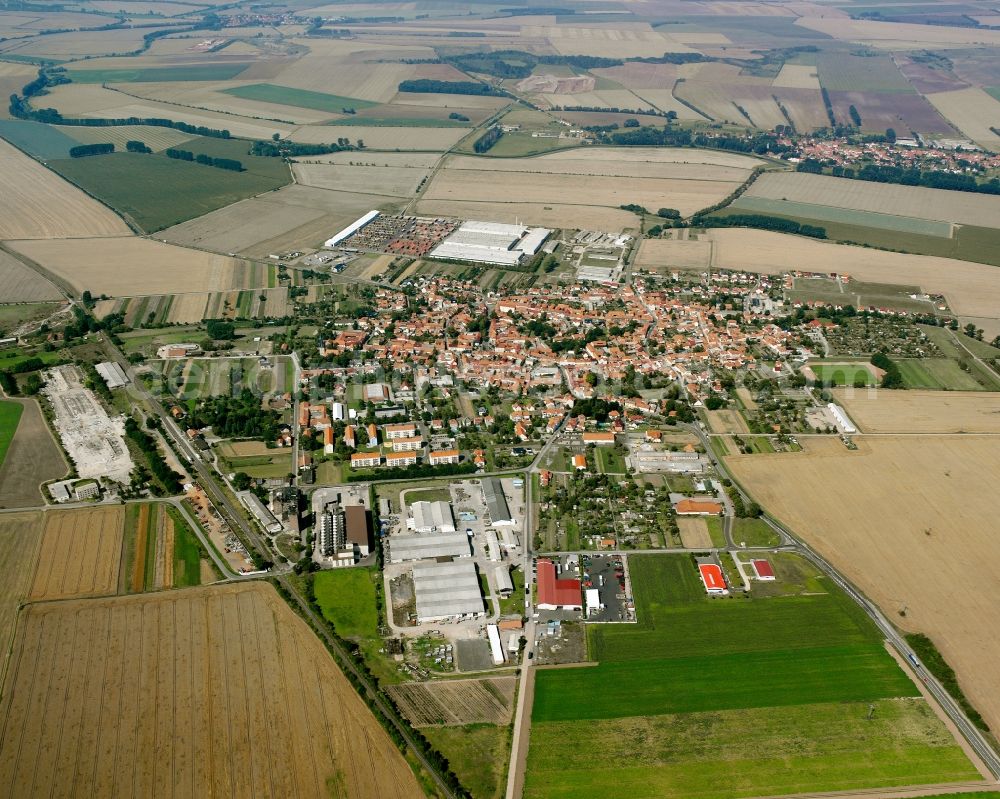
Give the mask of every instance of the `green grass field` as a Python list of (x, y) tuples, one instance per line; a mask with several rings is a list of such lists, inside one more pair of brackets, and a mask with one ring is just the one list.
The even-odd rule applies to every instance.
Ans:
[(880, 635), (859, 607), (813, 572), (776, 558), (780, 579), (802, 577), (810, 595), (707, 599), (690, 556), (634, 555), (629, 559), (638, 616), (636, 625), (588, 625), (590, 656), (598, 666), (537, 671), (525, 796), (540, 799), (577, 796), (582, 792), (614, 791), (634, 799), (660, 797), (716, 799), (802, 792), (846, 790), (975, 778), (975, 771), (915, 686), (885, 650)]
[(2, 467), (8, 449), (14, 437), (24, 408), (20, 403), (8, 401), (0, 401), (0, 467)]
[(168, 507), (167, 512), (172, 520), (174, 528), (174, 550), (173, 583), (174, 587), (184, 587), (201, 585), (201, 564), (203, 549), (198, 539), (188, 524), (174, 507)]
[(57, 172), (130, 219), (143, 231), (152, 232), (207, 213), (251, 196), (278, 188), (291, 182), (288, 169), (281, 159), (250, 156), (244, 141), (200, 138), (184, 143), (183, 149), (199, 154), (237, 159), (243, 163), (245, 171), (237, 172), (169, 158), (162, 154), (113, 153), (109, 155), (51, 161), (49, 165)]
[[(943, 778), (975, 778), (973, 769), (924, 700), (877, 700), (872, 721), (867, 720), (869, 703), (817, 703), (774, 711), (768, 708), (651, 716), (579, 723), (547, 723), (533, 727), (525, 797), (567, 798), (580, 796), (580, 774), (587, 774), (587, 794), (686, 799), (730, 799), (735, 796), (774, 795), (933, 782)], [(546, 740), (536, 744), (537, 732), (544, 731)]]
[(734, 518), (732, 533), (735, 543), (745, 542), (747, 546), (776, 546), (780, 541), (778, 534), (765, 522), (760, 519), (750, 518)]
[(950, 238), (952, 231), (951, 223), (903, 216), (835, 207), (817, 204), (759, 197), (751, 197), (743, 196), (729, 206), (752, 213), (772, 214), (816, 220), (822, 223), (832, 222), (893, 231), (910, 234), (920, 234), (942, 238)]
[(315, 596), (325, 618), (331, 622), (341, 637), (368, 638), (377, 637), (379, 624), (376, 583), (380, 576), (377, 569), (361, 568), (349, 568), (317, 572), (313, 577)]
[(852, 386), (861, 383), (865, 386), (871, 386), (876, 384), (875, 377), (871, 370), (864, 364), (834, 363), (821, 363), (813, 362), (809, 365), (819, 381), (825, 384), (831, 384), (835, 386)]
[(948, 390), (982, 390), (982, 386), (977, 382), (971, 374), (962, 370), (957, 361), (947, 358), (927, 358), (923, 359), (898, 359), (897, 362), (906, 388)]
[(324, 93), (269, 84), (252, 84), (223, 90), (224, 93), (240, 98), (340, 114), (344, 108), (352, 108), (356, 110), (372, 107), (379, 104), (370, 101)]
[(68, 158), (70, 148), (77, 146), (79, 142), (52, 126), (38, 122), (25, 120), (5, 119), (0, 121), (0, 136), (15, 146), (35, 157), (44, 160)]
[(510, 752), (510, 728), (484, 724), (475, 724), (451, 727), (424, 727), (421, 732), (448, 760), (450, 767), (474, 799), (499, 799), (505, 784), (506, 769)]
[(199, 81), (222, 81), (233, 79), (248, 67), (249, 63), (235, 64), (208, 64), (189, 66), (138, 68), (140, 69), (90, 69), (72, 70), (67, 73), (73, 82), (98, 84), (105, 83), (190, 82)]
[(595, 448), (595, 460), (598, 471), (602, 473), (619, 474), (626, 474), (626, 467), (623, 455), (609, 447), (599, 446)]

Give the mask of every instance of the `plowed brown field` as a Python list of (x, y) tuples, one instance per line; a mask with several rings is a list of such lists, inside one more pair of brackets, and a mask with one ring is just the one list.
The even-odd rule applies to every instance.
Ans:
[(282, 602), (270, 586), (258, 583), (192, 589), (151, 595), (30, 604), (23, 612), (0, 712), (0, 796), (66, 796), (247, 797), (358, 797), (362, 799), (417, 799), (424, 796), (405, 761), (309, 628)]
[(121, 559), (124, 513), (122, 506), (59, 511), (46, 514), (39, 561), (41, 566), (37, 571), (29, 596), (30, 600), (43, 600), (116, 593)]

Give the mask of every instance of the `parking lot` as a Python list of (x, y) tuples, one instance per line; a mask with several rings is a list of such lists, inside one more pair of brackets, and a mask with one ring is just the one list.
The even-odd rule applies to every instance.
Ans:
[(635, 621), (630, 580), (628, 576), (627, 555), (585, 555), (581, 557), (582, 581), (584, 592), (592, 588), (598, 590), (602, 608), (598, 610), (588, 610), (586, 618), (587, 622), (628, 622)]

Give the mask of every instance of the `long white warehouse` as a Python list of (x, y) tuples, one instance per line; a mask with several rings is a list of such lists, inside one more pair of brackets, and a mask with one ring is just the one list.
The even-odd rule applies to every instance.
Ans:
[(380, 212), (376, 210), (372, 210), (324, 242), (324, 247), (333, 247), (353, 235), (359, 231), (379, 216)]

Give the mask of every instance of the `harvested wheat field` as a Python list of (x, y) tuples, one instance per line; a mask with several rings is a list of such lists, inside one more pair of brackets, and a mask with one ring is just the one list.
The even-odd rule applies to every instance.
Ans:
[(36, 400), (31, 398), (13, 398), (9, 401), (20, 403), (23, 409), (19, 423), (0, 469), (0, 506), (7, 508), (24, 508), (41, 506), (44, 502), (41, 490), (42, 483), (66, 476), (69, 469), (62, 450), (55, 440)]
[(47, 600), (86, 596), (116, 594), (122, 549), (123, 527), (125, 511), (123, 506), (48, 512), (46, 513), (38, 568), (29, 595), (29, 600)]
[(518, 223), (560, 228), (617, 231), (639, 228), (637, 217), (630, 212), (604, 206), (515, 202), (435, 200), (420, 199), (411, 212), (423, 216), (443, 216), (513, 224)]
[(3, 302), (24, 302), (54, 300), (61, 300), (63, 296), (56, 286), (36, 272), (30, 269), (8, 253), (0, 251), (0, 284), (3, 288)]
[(241, 263), (238, 259), (188, 249), (144, 238), (110, 238), (88, 240), (54, 239), (47, 241), (12, 241), (9, 246), (80, 290), (88, 289), (95, 295), (103, 293), (113, 296), (125, 296), (180, 292), (217, 291), (241, 287), (238, 269)]
[(635, 263), (636, 268), (649, 269), (666, 268), (703, 270), (709, 266), (711, 255), (711, 242), (703, 240), (642, 239)]
[(0, 173), (4, 178), (4, 190), (0, 196), (0, 239), (31, 239), (116, 236), (128, 235), (130, 231), (126, 224), (110, 210), (71, 185), (5, 141), (0, 140)]
[(117, 598), (31, 604), (23, 611), (0, 715), (4, 731), (0, 746), (0, 791), (12, 796), (46, 796), (56, 789), (73, 796), (240, 797), (306, 797), (333, 796), (417, 799), (424, 796), (406, 762), (309, 628), (281, 600), (270, 585), (253, 583)]
[(739, 185), (739, 181), (647, 178), (597, 179), (589, 175), (571, 174), (532, 174), (485, 169), (444, 169), (432, 179), (423, 196), (427, 201), (447, 201), (513, 203), (540, 203), (548, 205), (581, 205), (602, 206), (617, 209), (622, 205), (637, 204), (653, 209), (665, 206), (678, 209), (685, 216), (718, 202), (729, 194)]
[(714, 433), (726, 433), (747, 434), (750, 432), (746, 422), (742, 415), (739, 411), (735, 410), (720, 409), (712, 411), (705, 410), (705, 412), (709, 425)]
[(836, 437), (804, 439), (804, 452), (730, 457), (725, 460), (731, 472), (763, 507), (820, 552), (882, 608), (893, 622), (906, 630), (923, 632), (931, 637), (956, 672), (964, 691), (992, 728), (1000, 729), (1000, 692), (997, 688), (996, 665), (1000, 660), (1000, 638), (990, 633), (1000, 625), (1000, 544), (995, 527), (997, 477), (1000, 472), (1000, 447), (995, 436), (958, 436), (858, 438), (858, 452), (848, 451)]
[(0, 651), (4, 652), (0, 663), (0, 675), (4, 674), (10, 640), (14, 632), (14, 626), (18, 608), (28, 592), (34, 572), (42, 537), (42, 513), (37, 511), (31, 512), (0, 514), (0, 574), (4, 575), (0, 583)]
[(1000, 227), (1000, 196), (980, 196), (972, 193), (920, 187), (896, 185), (802, 173), (785, 172), (762, 174), (747, 191), (744, 196), (816, 204), (833, 207), (988, 227)]
[(863, 432), (874, 433), (1000, 433), (1000, 397), (999, 393), (917, 390), (898, 391), (888, 390), (873, 391), (845, 389), (835, 389), (835, 400), (844, 407)]
[(510, 677), (476, 680), (455, 680), (400, 684), (388, 688), (389, 694), (406, 717), (416, 726), (441, 725), (461, 725), (479, 723), (506, 725), (511, 719), (516, 681)]
[(712, 267), (775, 274), (791, 270), (847, 273), (856, 280), (919, 286), (926, 292), (943, 294), (954, 312), (962, 316), (992, 318), (1000, 317), (1000, 274), (997, 267), (940, 257), (904, 254), (810, 240), (803, 237), (758, 230), (732, 228), (711, 230), (707, 236), (714, 242)]
[(129, 140), (139, 140), (157, 152), (173, 147), (195, 138), (190, 134), (168, 128), (137, 125), (135, 126), (110, 126), (94, 127), (72, 126), (56, 126), (56, 128), (72, 138), (84, 144), (114, 142), (118, 151), (124, 151)]
[(676, 518), (678, 526), (682, 545), (687, 548), (711, 548), (713, 545), (709, 532), (706, 520), (701, 518)]
[(1000, 136), (995, 132), (1000, 115), (1000, 103), (981, 88), (970, 87), (957, 90), (928, 94), (927, 98), (938, 111), (967, 136), (983, 146), (992, 149), (1000, 148)]

